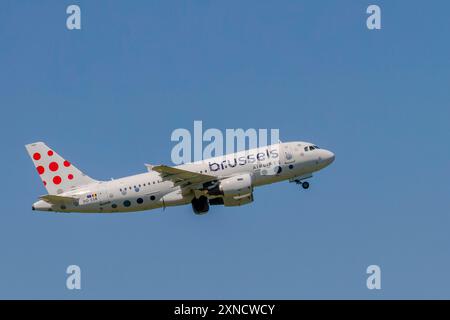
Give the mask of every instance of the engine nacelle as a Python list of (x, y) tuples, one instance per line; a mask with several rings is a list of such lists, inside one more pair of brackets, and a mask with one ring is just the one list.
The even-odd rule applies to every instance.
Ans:
[(238, 175), (222, 180), (217, 184), (211, 188), (208, 189), (208, 194), (212, 195), (235, 196), (239, 196), (244, 195), (251, 194), (253, 190), (252, 183), (251, 174), (241, 174), (243, 175)]

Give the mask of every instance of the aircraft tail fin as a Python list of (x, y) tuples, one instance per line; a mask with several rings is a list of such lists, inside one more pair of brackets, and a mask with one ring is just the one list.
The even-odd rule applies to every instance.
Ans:
[(57, 153), (42, 142), (36, 142), (25, 146), (45, 187), (50, 195), (60, 194), (70, 190), (78, 186), (85, 185), (96, 181), (83, 173), (67, 160), (63, 158)]

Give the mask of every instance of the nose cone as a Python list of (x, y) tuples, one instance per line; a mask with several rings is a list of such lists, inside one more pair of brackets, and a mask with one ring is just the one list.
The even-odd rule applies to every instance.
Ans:
[(323, 158), (325, 163), (327, 164), (325, 165), (328, 165), (332, 163), (335, 159), (335, 156), (333, 152), (327, 150), (323, 150), (324, 152)]

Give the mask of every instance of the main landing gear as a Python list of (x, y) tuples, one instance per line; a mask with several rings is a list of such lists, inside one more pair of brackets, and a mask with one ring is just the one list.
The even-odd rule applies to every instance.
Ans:
[(305, 181), (297, 180), (295, 180), (296, 184), (301, 185), (304, 190), (305, 188), (305, 190), (309, 188), (310, 185), (309, 182)]
[(191, 204), (192, 202), (192, 207), (195, 214), (199, 215), (206, 214), (209, 210), (209, 204), (208, 199), (207, 197), (202, 195), (198, 198), (193, 198)]

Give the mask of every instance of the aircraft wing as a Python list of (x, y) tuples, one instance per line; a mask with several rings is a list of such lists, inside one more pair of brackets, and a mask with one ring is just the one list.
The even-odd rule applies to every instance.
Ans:
[(149, 171), (151, 170), (160, 173), (162, 178), (169, 180), (182, 187), (187, 187), (185, 186), (192, 185), (217, 180), (217, 177), (196, 172), (185, 170), (164, 165), (158, 165), (154, 166), (150, 165), (146, 165)]
[(43, 195), (45, 196), (41, 196), (38, 198), (52, 204), (61, 204), (69, 202), (78, 201), (78, 198), (72, 197), (63, 196), (53, 195)]

